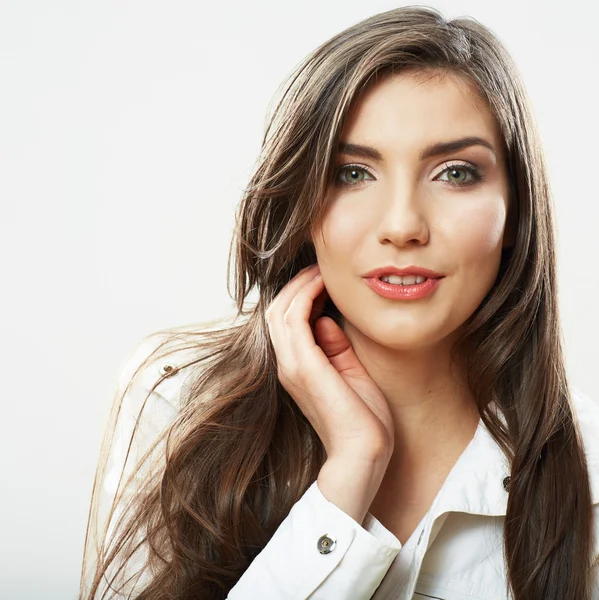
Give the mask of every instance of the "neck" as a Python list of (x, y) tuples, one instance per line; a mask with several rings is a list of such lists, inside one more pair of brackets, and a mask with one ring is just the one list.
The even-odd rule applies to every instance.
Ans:
[(364, 336), (349, 324), (345, 322), (344, 329), (359, 360), (386, 397), (394, 420), (395, 438), (394, 453), (390, 464), (404, 472), (426, 471), (433, 464), (450, 460), (452, 455), (462, 451), (472, 438), (479, 421), (479, 415), (473, 396), (466, 383), (460, 365), (451, 360), (450, 351), (454, 340), (448, 339), (433, 347), (402, 349), (385, 347)]
[(450, 351), (453, 340), (447, 340), (433, 347), (401, 349), (385, 347), (364, 336), (350, 325), (346, 323), (344, 329), (357, 356), (388, 401), (394, 422), (395, 438), (394, 451), (377, 494), (368, 510), (404, 544), (428, 510), (451, 469), (473, 437), (479, 422), (479, 415), (473, 395), (466, 384), (461, 368), (451, 361)]

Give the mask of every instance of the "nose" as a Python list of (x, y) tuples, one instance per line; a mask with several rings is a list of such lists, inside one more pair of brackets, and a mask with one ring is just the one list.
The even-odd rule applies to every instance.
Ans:
[(427, 243), (429, 238), (429, 224), (422, 197), (412, 188), (403, 187), (403, 190), (396, 190), (390, 194), (387, 202), (380, 203), (383, 208), (379, 223), (378, 237), (380, 243), (392, 243), (400, 247), (415, 243), (423, 245)]

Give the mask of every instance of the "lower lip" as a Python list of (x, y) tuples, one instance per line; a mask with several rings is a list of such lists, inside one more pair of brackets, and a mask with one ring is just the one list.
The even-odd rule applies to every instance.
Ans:
[(370, 278), (365, 278), (367, 285), (380, 296), (391, 299), (408, 299), (406, 300), (419, 299), (428, 296), (437, 288), (439, 281), (443, 278), (436, 278), (428, 279), (422, 283), (409, 285), (397, 285), (384, 282), (374, 276)]

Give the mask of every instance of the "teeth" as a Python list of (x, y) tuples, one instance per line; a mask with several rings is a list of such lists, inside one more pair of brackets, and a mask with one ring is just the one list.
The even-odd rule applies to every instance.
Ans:
[(415, 276), (411, 275), (405, 276), (390, 275), (388, 276), (384, 276), (380, 278), (382, 281), (393, 284), (402, 285), (411, 285), (415, 283), (421, 283), (427, 280), (427, 278), (422, 276)]

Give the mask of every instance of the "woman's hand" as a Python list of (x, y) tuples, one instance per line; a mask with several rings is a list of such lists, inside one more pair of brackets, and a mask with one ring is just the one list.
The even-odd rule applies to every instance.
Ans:
[(318, 266), (312, 265), (298, 273), (277, 295), (266, 311), (266, 319), (277, 358), (278, 378), (315, 429), (327, 452), (327, 461), (348, 465), (387, 464), (394, 449), (394, 432), (392, 419), (388, 404), (380, 389), (370, 377), (360, 362), (343, 330), (329, 317), (317, 318), (325, 300), (326, 291)]

